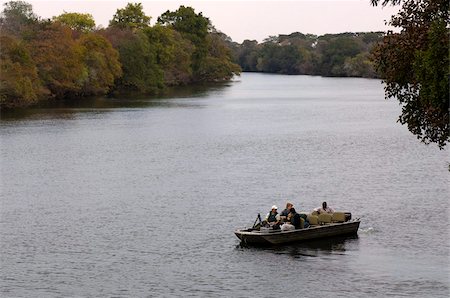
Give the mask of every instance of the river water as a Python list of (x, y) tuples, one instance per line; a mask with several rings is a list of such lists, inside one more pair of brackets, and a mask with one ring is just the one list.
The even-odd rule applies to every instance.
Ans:
[[(383, 297), (388, 296), (449, 297), (449, 193), (448, 150), (440, 151), (435, 145), (425, 146), (396, 121), (401, 109), (395, 100), (385, 100), (380, 80), (271, 75), (245, 73), (233, 82), (213, 87), (197, 87), (156, 99), (140, 98), (103, 98), (83, 100), (75, 104), (50, 105), (3, 114), (0, 124), (1, 146), (1, 297), (265, 297), (281, 295), (291, 297)], [(273, 203), (282, 208), (287, 201), (292, 201), (298, 211), (310, 211), (325, 200), (335, 209), (350, 212), (362, 220), (358, 236), (269, 248), (242, 248), (233, 232), (237, 227), (251, 226), (258, 212), (266, 214)]]

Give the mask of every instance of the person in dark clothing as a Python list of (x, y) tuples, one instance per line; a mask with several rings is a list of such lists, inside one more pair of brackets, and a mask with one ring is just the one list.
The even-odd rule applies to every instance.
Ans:
[(295, 228), (298, 229), (302, 228), (301, 225), (301, 218), (305, 219), (304, 220), (304, 224), (303, 228), (305, 228), (309, 227), (309, 223), (305, 214), (300, 214), (296, 212), (295, 208), (291, 208), (290, 211), (289, 215), (288, 217), (291, 224), (294, 225)]
[(289, 202), (286, 204), (286, 208), (281, 212), (280, 216), (282, 216), (287, 217), (290, 212), (290, 210), (293, 206), (293, 204)]
[(301, 228), (301, 222), (300, 215), (296, 212), (295, 208), (292, 207), (290, 210), (290, 212), (288, 218), (291, 224), (297, 229)]

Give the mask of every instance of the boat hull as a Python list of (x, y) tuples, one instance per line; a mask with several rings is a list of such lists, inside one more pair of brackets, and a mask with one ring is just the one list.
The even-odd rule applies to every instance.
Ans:
[(353, 220), (342, 223), (334, 223), (306, 228), (304, 229), (298, 229), (290, 231), (277, 231), (267, 232), (253, 231), (250, 229), (236, 230), (235, 235), (244, 243), (250, 245), (277, 245), (289, 243), (305, 241), (313, 239), (325, 238), (330, 237), (356, 234), (358, 230), (360, 222), (359, 220)]

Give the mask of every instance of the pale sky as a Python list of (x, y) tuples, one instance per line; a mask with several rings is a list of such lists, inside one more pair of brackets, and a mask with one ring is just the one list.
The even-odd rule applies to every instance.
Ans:
[[(270, 35), (289, 34), (294, 32), (309, 33), (319, 35), (330, 33), (381, 31), (392, 29), (385, 25), (385, 21), (398, 12), (400, 6), (374, 7), (370, 5), (370, 0), (295, 0), (285, 1), (268, 0), (264, 1), (258, 0), (199, 0), (195, 1), (169, 0), (162, 1), (152, 0), (141, 1), (137, 0), (126, 1), (106, 0), (73, 0), (45, 1), (41, 0), (25, 1), (33, 5), (34, 12), (39, 16), (45, 18), (50, 18), (65, 12), (91, 13), (97, 24), (106, 27), (117, 9), (125, 7), (128, 2), (142, 2), (146, 14), (152, 17), (151, 24), (155, 23), (158, 16), (168, 10), (175, 11), (181, 5), (194, 7), (196, 13), (202, 12), (203, 16), (208, 17), (216, 28), (229, 36), (235, 41), (240, 43), (246, 39), (262, 41)], [(1, 0), (2, 6), (5, 1)]]

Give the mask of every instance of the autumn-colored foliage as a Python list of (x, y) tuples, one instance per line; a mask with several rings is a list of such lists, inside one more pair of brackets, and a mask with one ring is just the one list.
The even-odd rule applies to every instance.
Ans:
[(72, 31), (67, 27), (57, 23), (44, 26), (37, 37), (31, 43), (31, 55), (36, 64), (39, 75), (43, 83), (50, 91), (54, 97), (61, 97), (79, 92), (88, 75), (83, 63), (82, 49), (78, 43), (72, 38)]
[(81, 46), (82, 52), (82, 58), (87, 72), (87, 76), (81, 87), (81, 92), (86, 95), (96, 95), (108, 93), (114, 85), (116, 79), (120, 78), (122, 74), (122, 69), (119, 60), (119, 53), (114, 49), (109, 41), (104, 37), (98, 34), (89, 33), (81, 36), (77, 42)]
[[(209, 20), (189, 7), (182, 7), (174, 12), (166, 12), (163, 16), (168, 20), (174, 17), (173, 21), (164, 22), (150, 27), (150, 17), (144, 14), (142, 4), (129, 4), (124, 8), (117, 10), (108, 28), (96, 30), (94, 20), (90, 14), (71, 13), (66, 12), (50, 20), (41, 20), (33, 13), (31, 5), (22, 1), (7, 2), (0, 18), (2, 44), (1, 55), (0, 107), (25, 106), (46, 98), (63, 98), (105, 94), (112, 91), (133, 91), (149, 94), (156, 94), (168, 86), (188, 84), (193, 82), (227, 80), (240, 72), (239, 66), (231, 61), (231, 54), (222, 40), (216, 38), (213, 34)], [(176, 18), (183, 15), (183, 19)]]
[(1, 49), (0, 54), (0, 106), (9, 107), (14, 107), (26, 104), (32, 104), (47, 94), (47, 90), (42, 85), (38, 73), (37, 68), (26, 45), (15, 37), (1, 33), (0, 38)]

